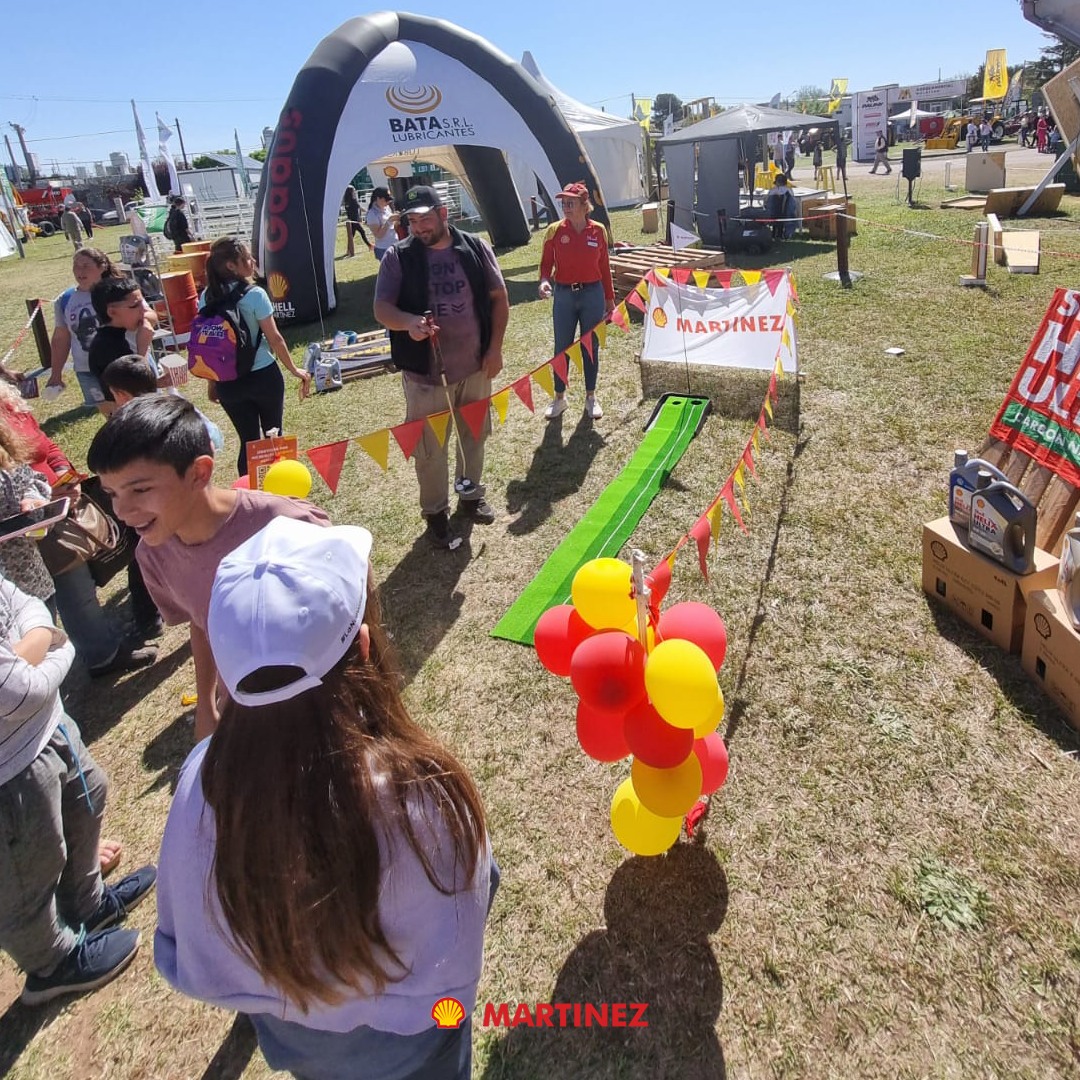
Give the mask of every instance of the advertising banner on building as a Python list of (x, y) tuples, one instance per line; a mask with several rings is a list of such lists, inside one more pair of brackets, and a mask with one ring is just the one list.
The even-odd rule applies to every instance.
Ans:
[(796, 371), (796, 345), (790, 274), (785, 271), (768, 271), (758, 283), (741, 287), (705, 288), (658, 277), (650, 282), (642, 359), (772, 371), (779, 356), (784, 372)]
[(991, 437), (1016, 447), (1072, 485), (1080, 486), (1080, 332), (1080, 291), (1058, 288), (1016, 375), (1000, 411), (990, 429)]

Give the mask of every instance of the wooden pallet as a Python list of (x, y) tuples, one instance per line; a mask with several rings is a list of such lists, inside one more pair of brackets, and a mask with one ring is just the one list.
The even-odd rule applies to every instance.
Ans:
[(1046, 467), (1036, 464), (1032, 458), (1022, 451), (996, 439), (988, 438), (979, 451), (979, 456), (994, 465), (1038, 507), (1036, 546), (1059, 556), (1064, 535), (1071, 526), (1080, 504), (1080, 491)]
[(670, 245), (657, 244), (649, 246), (626, 249), (611, 249), (610, 262), (616, 296), (620, 298), (629, 293), (649, 270), (664, 268), (701, 270), (723, 268), (725, 264), (724, 253), (717, 251), (685, 249), (677, 252)]

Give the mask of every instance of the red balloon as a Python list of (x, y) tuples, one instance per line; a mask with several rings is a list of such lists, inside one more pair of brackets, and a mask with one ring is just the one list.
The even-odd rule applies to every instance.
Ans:
[(674, 727), (666, 722), (646, 698), (634, 706), (627, 715), (625, 725), (626, 741), (634, 757), (655, 768), (670, 768), (683, 763), (692, 751), (694, 744), (694, 734), (692, 729)]
[(594, 708), (610, 712), (623, 713), (645, 697), (644, 669), (646, 653), (641, 644), (624, 632), (616, 630), (596, 633), (584, 640), (574, 652), (570, 667), (571, 682), (582, 700)]
[(560, 605), (549, 609), (543, 614), (537, 624), (534, 634), (534, 643), (538, 659), (546, 669), (559, 676), (569, 676), (571, 658), (576, 649), (593, 631), (578, 614), (572, 605)]
[(728, 751), (722, 737), (716, 732), (694, 742), (693, 749), (701, 765), (703, 777), (702, 794), (707, 795), (717, 791), (724, 783), (727, 777), (729, 765)]
[(719, 671), (725, 657), (727, 645), (727, 635), (724, 621), (718, 613), (707, 605), (699, 602), (683, 602), (673, 606), (661, 615), (657, 629), (658, 636), (663, 640), (676, 639), (688, 640), (697, 645), (707, 654), (715, 669)]
[(589, 757), (602, 762), (615, 762), (628, 756), (630, 752), (624, 733), (624, 718), (621, 714), (594, 709), (582, 700), (578, 702), (576, 726), (578, 740), (583, 750)]
[(233, 482), (231, 486), (234, 489), (243, 489), (245, 490), (250, 489), (250, 476), (246, 473)]

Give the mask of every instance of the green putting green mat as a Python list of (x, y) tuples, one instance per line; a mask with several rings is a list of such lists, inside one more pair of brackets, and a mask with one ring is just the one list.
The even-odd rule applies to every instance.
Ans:
[(668, 395), (659, 406), (634, 456), (550, 556), (538, 573), (491, 632), (492, 636), (532, 646), (535, 625), (543, 613), (552, 606), (569, 602), (572, 581), (578, 569), (589, 560), (617, 555), (701, 426), (710, 406), (708, 398), (683, 395)]

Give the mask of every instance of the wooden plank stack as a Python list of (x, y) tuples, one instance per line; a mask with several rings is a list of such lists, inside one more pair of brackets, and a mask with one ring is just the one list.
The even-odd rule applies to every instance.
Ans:
[(701, 270), (722, 268), (726, 265), (723, 253), (718, 251), (687, 249), (676, 251), (670, 245), (657, 244), (648, 246), (623, 249), (613, 248), (610, 254), (610, 262), (616, 297), (621, 298), (630, 292), (648, 271), (663, 268)]
[(1080, 503), (1080, 491), (1047, 468), (1039, 465), (1024, 452), (996, 439), (988, 438), (980, 450), (979, 456), (994, 465), (1038, 507), (1038, 518), (1036, 536), (1037, 547), (1056, 555), (1060, 555), (1064, 533), (1070, 528)]

